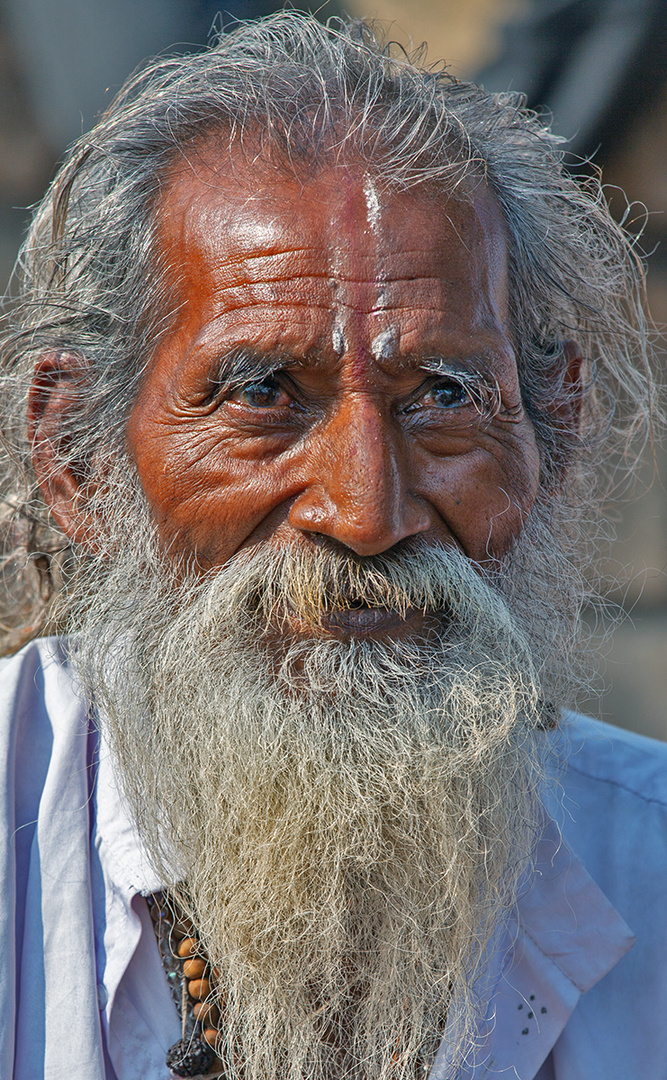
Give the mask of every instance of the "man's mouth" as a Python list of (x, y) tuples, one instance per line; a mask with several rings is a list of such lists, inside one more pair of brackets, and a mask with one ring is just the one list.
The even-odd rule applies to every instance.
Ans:
[(360, 635), (376, 636), (386, 634), (392, 635), (413, 632), (423, 625), (425, 617), (423, 612), (414, 608), (409, 608), (402, 612), (390, 608), (366, 605), (360, 601), (342, 609), (336, 609), (323, 613), (321, 620), (322, 628), (337, 636)]
[(371, 605), (358, 601), (345, 601), (343, 606), (331, 606), (310, 615), (303, 614), (294, 609), (284, 608), (280, 617), (267, 626), (265, 634), (277, 644), (291, 637), (299, 639), (330, 638), (346, 641), (358, 639), (396, 640), (402, 638), (430, 636), (434, 633), (441, 635), (443, 631), (443, 624), (450, 621), (445, 612), (425, 613), (422, 609), (410, 606), (400, 609), (378, 605)]

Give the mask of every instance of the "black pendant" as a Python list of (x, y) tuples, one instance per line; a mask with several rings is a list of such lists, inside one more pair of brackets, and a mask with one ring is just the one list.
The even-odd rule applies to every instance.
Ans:
[(166, 1057), (166, 1064), (176, 1077), (187, 1078), (199, 1077), (210, 1072), (215, 1059), (215, 1051), (205, 1042), (196, 1036), (177, 1041), (169, 1050)]

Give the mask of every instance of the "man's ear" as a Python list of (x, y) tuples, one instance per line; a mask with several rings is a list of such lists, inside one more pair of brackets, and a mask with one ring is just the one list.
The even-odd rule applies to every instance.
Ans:
[(565, 371), (554, 371), (554, 379), (559, 379), (559, 393), (546, 403), (545, 409), (557, 434), (553, 462), (553, 472), (550, 484), (555, 492), (563, 489), (566, 480), (569, 467), (575, 453), (580, 429), (582, 401), (582, 367), (584, 359), (581, 348), (575, 340), (567, 340), (562, 343), (562, 355), (565, 360)]
[(41, 357), (35, 368), (28, 399), (27, 419), (33, 467), (41, 492), (54, 520), (72, 542), (90, 545), (93, 521), (84, 508), (84, 490), (91, 491), (85, 463), (77, 463), (68, 451), (69, 439), (67, 433), (71, 412), (86, 390), (86, 366), (80, 356), (67, 352), (53, 352)]
[(582, 397), (582, 390), (581, 377), (584, 357), (581, 348), (575, 340), (565, 340), (562, 345), (566, 366), (563, 378), (561, 396), (550, 408), (551, 413), (556, 415), (564, 430), (568, 431), (575, 435), (579, 432)]

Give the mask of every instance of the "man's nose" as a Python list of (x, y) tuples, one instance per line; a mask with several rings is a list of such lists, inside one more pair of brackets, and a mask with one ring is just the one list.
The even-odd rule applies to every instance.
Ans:
[(292, 505), (289, 517), (290, 525), (304, 532), (314, 532), (331, 537), (362, 556), (379, 554), (406, 538), (425, 532), (432, 527), (432, 511), (428, 504), (412, 493), (409, 456), (403, 435), (395, 421), (379, 404), (361, 393), (347, 400), (325, 426), (311, 436), (306, 465), (308, 470), (307, 485)]

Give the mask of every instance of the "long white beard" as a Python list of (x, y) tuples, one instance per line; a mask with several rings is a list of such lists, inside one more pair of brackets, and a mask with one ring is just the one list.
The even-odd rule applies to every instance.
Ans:
[[(515, 902), (519, 878), (531, 856), (539, 817), (535, 732), (540, 724), (540, 697), (530, 650), (501, 597), (458, 551), (410, 543), (397, 553), (361, 561), (314, 547), (277, 553), (266, 545), (236, 558), (213, 576), (175, 581), (157, 560), (129, 558), (109, 578), (80, 639), (77, 662), (101, 706), (141, 837), (165, 879), (184, 875), (180, 898), (194, 920), (224, 989), (222, 1054), (230, 1077), (251, 1080), (329, 1080), (339, 1077), (411, 1080), (432, 1062), (447, 1018), (456, 1020), (455, 1062), (466, 1055), (477, 1019), (475, 984), (500, 923)], [(447, 615), (423, 639), (392, 642), (334, 640), (317, 631), (320, 613), (356, 598)], [(285, 628), (295, 611), (313, 633), (276, 642), (266, 627)]]

